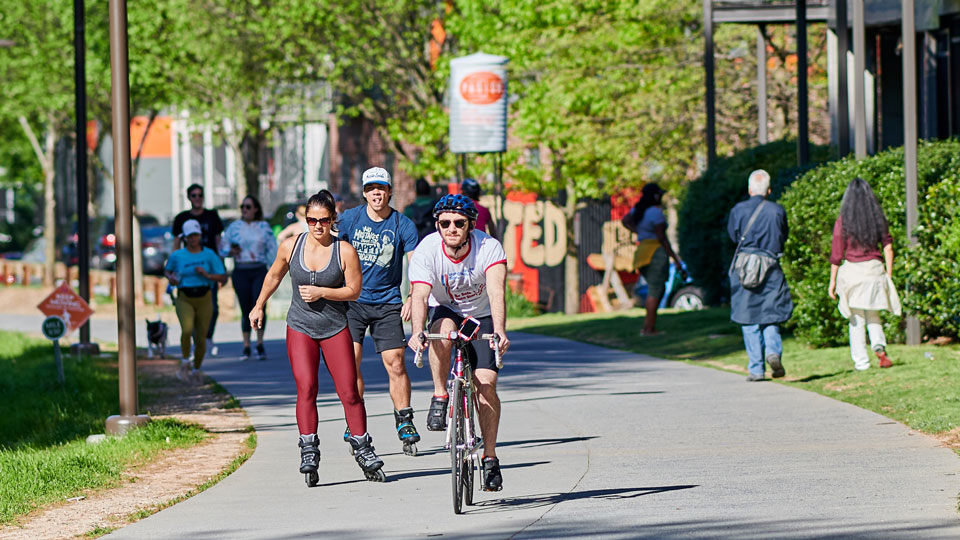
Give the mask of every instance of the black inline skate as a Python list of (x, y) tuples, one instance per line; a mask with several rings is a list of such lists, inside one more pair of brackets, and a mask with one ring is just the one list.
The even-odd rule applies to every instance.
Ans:
[(299, 442), (299, 446), (301, 450), (301, 457), (300, 472), (304, 474), (305, 481), (308, 487), (313, 487), (317, 485), (318, 481), (318, 467), (320, 459), (319, 440), (316, 434), (300, 435)]
[(372, 438), (368, 433), (361, 436), (351, 435), (349, 438), (349, 442), (353, 450), (353, 454), (358, 464), (362, 469), (367, 480), (377, 482), (384, 482), (386, 479), (385, 473), (381, 470), (383, 466), (383, 462), (376, 454), (372, 445)]
[(416, 444), (421, 438), (416, 428), (413, 423), (413, 411), (412, 407), (407, 407), (394, 412), (398, 437), (403, 446), (403, 452), (407, 455), (412, 456), (416, 456), (418, 452)]

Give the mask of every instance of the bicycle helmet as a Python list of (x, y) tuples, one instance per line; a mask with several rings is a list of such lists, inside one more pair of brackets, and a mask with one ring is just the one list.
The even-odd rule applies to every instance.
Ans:
[(470, 198), (460, 194), (449, 194), (441, 197), (434, 207), (433, 216), (436, 219), (441, 213), (450, 212), (457, 213), (466, 216), (471, 222), (475, 222), (478, 215), (478, 211), (476, 205)]
[(463, 194), (470, 198), (475, 200), (479, 199), (481, 191), (480, 185), (475, 179), (469, 178), (465, 178), (462, 183), (460, 187)]

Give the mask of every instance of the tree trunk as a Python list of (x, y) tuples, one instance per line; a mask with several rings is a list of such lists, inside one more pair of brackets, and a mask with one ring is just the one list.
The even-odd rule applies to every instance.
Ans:
[(225, 120), (223, 133), (226, 144), (230, 147), (233, 154), (234, 165), (233, 169), (234, 181), (234, 188), (236, 199), (236, 204), (239, 204), (248, 194), (245, 170), (245, 163), (243, 151), (243, 134), (236, 131), (231, 123)]
[(134, 157), (131, 163), (131, 194), (133, 206), (132, 234), (134, 279), (135, 298), (137, 305), (143, 305), (143, 271), (142, 248), (142, 237), (137, 206), (137, 195), (139, 163), (146, 140), (158, 113), (155, 109), (150, 111), (148, 121)]
[(22, 116), (18, 119), (21, 126), (30, 142), (43, 171), (44, 177), (44, 270), (43, 284), (48, 286), (54, 284), (56, 257), (56, 233), (54, 183), (55, 177), (54, 158), (57, 133), (52, 115), (48, 115), (47, 134), (45, 140), (45, 146), (41, 147), (35, 133), (26, 118)]
[(578, 256), (579, 250), (576, 240), (577, 232), (575, 228), (576, 224), (577, 199), (574, 182), (570, 179), (566, 183), (566, 203), (563, 208), (567, 226), (567, 252), (564, 262), (565, 274), (564, 313), (569, 314), (575, 314), (579, 312), (580, 303), (579, 282), (579, 263)]
[(260, 151), (263, 141), (263, 134), (258, 125), (252, 130), (247, 132), (243, 135), (242, 150), (243, 165), (242, 170), (244, 182), (238, 182), (238, 199), (242, 201), (242, 197), (240, 197), (241, 189), (246, 188), (243, 197), (249, 195), (260, 196), (260, 180), (259, 182), (260, 165), (259, 161), (260, 155)]

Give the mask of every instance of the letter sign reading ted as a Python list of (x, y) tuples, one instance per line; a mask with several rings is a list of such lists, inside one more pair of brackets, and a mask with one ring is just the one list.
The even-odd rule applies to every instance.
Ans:
[(469, 74), (461, 80), (459, 88), (460, 94), (466, 102), (476, 105), (486, 105), (494, 103), (500, 99), (504, 93), (504, 82), (497, 74), (489, 72), (483, 71)]

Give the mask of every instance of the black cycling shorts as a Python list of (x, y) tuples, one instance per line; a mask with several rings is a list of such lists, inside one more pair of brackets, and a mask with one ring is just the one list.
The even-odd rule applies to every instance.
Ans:
[[(476, 318), (480, 323), (480, 328), (474, 341), (470, 343), (466, 349), (473, 370), (482, 369), (488, 369), (497, 372), (499, 371), (496, 365), (494, 350), (489, 347), (489, 342), (478, 339), (480, 335), (494, 333), (493, 324), (491, 316)], [(452, 319), (459, 328), (464, 318), (445, 306), (438, 306), (432, 309), (429, 327), (432, 331), (435, 322), (444, 319)]]
[(401, 314), (402, 304), (384, 304), (380, 305), (366, 304), (352, 301), (348, 302), (347, 315), (348, 327), (355, 343), (362, 343), (368, 328), (374, 341), (376, 353), (381, 353), (386, 350), (406, 347), (405, 335), (402, 325)]

